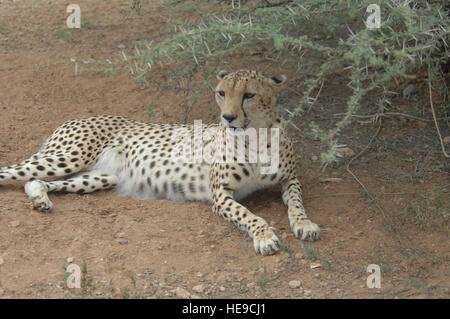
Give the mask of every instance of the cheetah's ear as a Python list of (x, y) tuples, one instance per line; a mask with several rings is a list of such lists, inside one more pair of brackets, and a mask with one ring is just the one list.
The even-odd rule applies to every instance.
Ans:
[(225, 70), (221, 70), (221, 72), (220, 70), (216, 76), (218, 80), (222, 80), (225, 76), (229, 74), (229, 72)]
[(284, 85), (286, 83), (287, 79), (286, 75), (281, 75), (277, 76), (273, 76), (269, 78), (269, 82), (274, 85), (279, 87)]

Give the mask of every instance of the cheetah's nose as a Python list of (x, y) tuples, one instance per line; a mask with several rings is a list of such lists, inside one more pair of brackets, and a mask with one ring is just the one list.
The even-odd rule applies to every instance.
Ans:
[(222, 117), (230, 123), (235, 119), (236, 119), (237, 116), (232, 114), (224, 114)]

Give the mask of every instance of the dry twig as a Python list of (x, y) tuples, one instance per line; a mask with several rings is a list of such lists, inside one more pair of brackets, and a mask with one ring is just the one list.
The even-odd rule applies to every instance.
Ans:
[(317, 100), (322, 90), (325, 80), (324, 78), (322, 81), (322, 82), (321, 86), (315, 98), (314, 99), (314, 100), (309, 107), (307, 112), (309, 112), (314, 104)]
[(436, 116), (434, 109), (432, 98), (431, 79), (431, 75), (429, 71), (429, 82), (428, 80), (429, 93), (430, 105), (432, 112), (434, 122), (439, 138), (442, 150), (443, 155), (447, 158), (449, 158), (450, 157), (447, 153), (445, 149), (445, 147), (439, 128), (437, 121)]

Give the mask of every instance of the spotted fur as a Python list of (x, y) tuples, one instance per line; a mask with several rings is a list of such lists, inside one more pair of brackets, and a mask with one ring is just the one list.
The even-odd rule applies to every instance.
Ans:
[[(247, 233), (253, 239), (255, 251), (264, 255), (274, 254), (279, 248), (279, 241), (272, 227), (262, 218), (252, 213), (238, 201), (256, 190), (282, 183), (282, 199), (287, 206), (291, 229), (297, 237), (303, 240), (315, 240), (319, 238), (320, 231), (318, 226), (310, 221), (306, 215), (301, 196), (301, 186), (295, 175), (296, 162), (292, 143), (283, 130), (276, 106), (276, 94), (286, 81), (286, 76), (268, 78), (256, 71), (242, 70), (230, 73), (221, 70), (218, 75), (219, 82), (216, 88), (216, 99), (221, 111), (220, 124), (205, 125), (204, 129), (215, 128), (218, 133), (208, 140), (201, 141), (205, 149), (208, 145), (213, 155), (225, 149), (226, 129), (269, 128), (279, 128), (281, 132), (279, 147), (279, 169), (271, 175), (261, 174), (262, 162), (251, 163), (247, 159), (244, 163), (228, 162), (219, 158), (210, 163), (205, 162), (189, 163), (176, 161), (171, 155), (179, 140), (175, 135), (176, 130), (182, 128), (194, 134), (192, 125), (142, 123), (119, 116), (106, 115), (68, 121), (60, 126), (44, 143), (40, 151), (20, 164), (0, 168), (0, 184), (9, 180), (26, 181), (25, 190), (36, 209), (42, 212), (50, 211), (54, 207), (48, 197), (47, 192), (72, 192), (83, 194), (104, 189), (114, 188), (127, 195), (142, 199), (167, 199), (177, 201), (202, 200), (210, 203), (214, 212)], [(267, 146), (270, 152), (271, 146), (269, 140)]]

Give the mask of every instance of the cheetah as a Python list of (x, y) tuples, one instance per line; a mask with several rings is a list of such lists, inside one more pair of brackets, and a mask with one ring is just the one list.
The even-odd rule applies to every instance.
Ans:
[[(280, 248), (280, 242), (273, 228), (262, 218), (251, 212), (238, 201), (257, 190), (278, 184), (282, 185), (282, 198), (287, 208), (291, 229), (297, 238), (312, 241), (319, 239), (320, 231), (318, 225), (310, 221), (303, 207), (301, 185), (296, 176), (296, 158), (292, 144), (283, 127), (278, 111), (276, 96), (287, 80), (285, 75), (268, 77), (257, 71), (241, 70), (233, 72), (221, 71), (217, 74), (218, 83), (215, 89), (215, 98), (220, 110), (220, 123), (205, 125), (204, 129), (215, 129), (215, 133), (199, 142), (213, 155), (221, 154), (219, 150), (234, 150), (224, 145), (229, 132), (246, 132), (252, 129), (279, 129), (278, 145), (271, 145), (272, 140), (263, 142), (269, 151), (277, 146), (279, 162), (276, 172), (269, 174), (261, 174), (262, 163), (258, 158), (255, 163), (248, 161), (247, 151), (243, 162), (236, 161), (235, 155), (230, 162), (228, 157), (216, 156), (210, 161), (185, 162), (177, 160), (172, 156), (179, 140), (175, 133), (179, 129), (195, 134), (193, 125), (144, 123), (118, 116), (106, 115), (68, 121), (57, 128), (37, 153), (19, 164), (0, 168), (0, 184), (10, 180), (26, 181), (24, 189), (36, 210), (47, 213), (54, 207), (48, 196), (48, 192), (72, 192), (83, 194), (114, 188), (123, 194), (140, 199), (165, 199), (175, 201), (204, 201), (210, 203), (214, 212), (247, 233), (253, 240), (255, 253), (265, 255), (275, 254)], [(244, 136), (246, 147), (250, 139)]]

